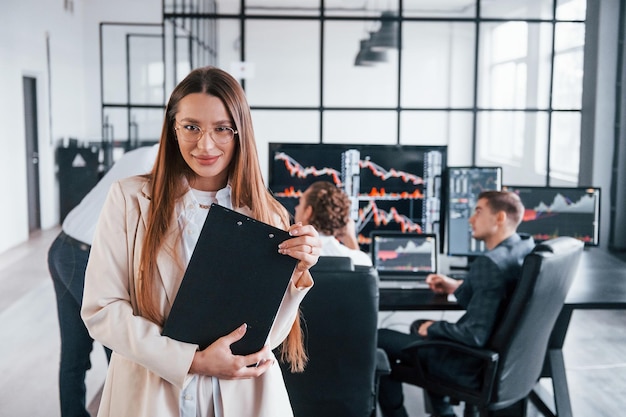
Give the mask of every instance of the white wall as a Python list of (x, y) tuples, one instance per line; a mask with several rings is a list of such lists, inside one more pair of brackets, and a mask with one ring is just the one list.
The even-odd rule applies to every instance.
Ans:
[(53, 163), (53, 148), (50, 129), (49, 96), (49, 83), (47, 72), (46, 35), (49, 37), (52, 67), (52, 90), (59, 93), (52, 96), (52, 117), (56, 124), (52, 127), (58, 132), (73, 132), (79, 135), (84, 117), (82, 104), (84, 100), (81, 92), (83, 88), (80, 57), (81, 39), (80, 5), (76, 5), (74, 15), (63, 11), (63, 2), (42, 2), (34, 0), (11, 0), (2, 4), (3, 12), (0, 16), (0, 89), (2, 98), (0, 102), (0, 125), (5, 126), (0, 132), (0, 175), (3, 179), (0, 188), (0, 193), (5, 197), (0, 208), (0, 252), (26, 240), (28, 236), (28, 217), (26, 171), (26, 155), (22, 77), (31, 76), (37, 78), (38, 129), (39, 141), (41, 202), (42, 209), (41, 222), (44, 229), (54, 225), (57, 210)]
[[(64, 9), (64, 1), (20, 0), (3, 0), (0, 16), (0, 127), (0, 179), (0, 195), (4, 196), (0, 208), (0, 253), (28, 239), (28, 212), (23, 90), (22, 77), (28, 76), (37, 78), (38, 127), (40, 166), (41, 229), (53, 228), (59, 220), (58, 189), (55, 173), (54, 152), (57, 140), (68, 137), (87, 138), (99, 138), (101, 130), (100, 116), (98, 27), (100, 21), (144, 21), (159, 22), (161, 17), (161, 2), (153, 0), (73, 0), (73, 13)], [(50, 48), (50, 81), (48, 75), (46, 43), (48, 35)]]
[[(615, 132), (614, 128), (616, 121), (615, 93), (617, 61), (616, 57), (618, 25), (615, 16), (619, 16), (620, 0), (606, 0), (602, 2), (590, 2), (587, 11), (587, 29), (585, 41), (585, 75), (583, 90), (583, 111), (581, 129), (581, 158), (579, 184), (591, 184), (602, 187), (600, 223), (600, 247), (608, 248), (611, 227), (619, 230), (624, 227), (623, 223), (611, 224), (611, 206), (616, 203), (611, 201), (611, 183), (613, 174), (613, 160)], [(623, 217), (616, 219), (623, 221)]]

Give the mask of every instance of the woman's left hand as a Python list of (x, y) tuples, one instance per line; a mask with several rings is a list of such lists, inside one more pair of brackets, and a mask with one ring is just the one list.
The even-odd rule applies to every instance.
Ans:
[(306, 271), (317, 263), (321, 250), (321, 241), (317, 232), (313, 226), (309, 225), (303, 225), (299, 222), (289, 227), (289, 231), (292, 238), (286, 240), (279, 245), (279, 253), (288, 255), (299, 260), (296, 269), (301, 273)]

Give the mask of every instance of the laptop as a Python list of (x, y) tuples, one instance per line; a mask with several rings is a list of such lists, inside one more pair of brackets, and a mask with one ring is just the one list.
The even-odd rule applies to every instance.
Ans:
[(438, 265), (438, 247), (436, 234), (405, 233), (397, 231), (372, 231), (371, 236), (371, 253), (373, 265), (379, 271), (379, 288), (395, 288), (402, 289), (429, 288), (424, 279), (430, 274), (437, 273)]

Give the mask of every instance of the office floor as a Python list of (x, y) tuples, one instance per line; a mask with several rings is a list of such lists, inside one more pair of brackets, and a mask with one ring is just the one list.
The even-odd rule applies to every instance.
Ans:
[[(29, 241), (0, 255), (0, 363), (0, 417), (59, 417), (57, 379), (59, 348), (59, 336), (54, 294), (46, 263), (47, 249), (58, 233), (58, 229), (35, 233)], [(567, 336), (564, 353), (574, 417), (610, 417), (623, 415), (626, 405), (626, 311), (598, 311), (575, 311)], [(88, 397), (92, 410), (96, 406), (99, 392), (106, 372), (106, 360), (102, 349), (98, 344), (92, 353), (92, 369), (87, 375)], [(381, 324), (403, 330), (414, 319), (425, 315), (417, 313), (381, 313)], [(410, 416), (417, 417), (425, 416), (420, 389), (407, 386), (405, 392), (407, 396), (407, 406)], [(454, 313), (447, 313), (444, 318), (454, 320)], [(537, 413), (531, 409), (527, 416), (534, 417)], [(441, 317), (441, 313), (436, 313), (435, 317)], [(459, 408), (457, 415), (463, 415)], [(549, 381), (541, 381), (548, 386)]]

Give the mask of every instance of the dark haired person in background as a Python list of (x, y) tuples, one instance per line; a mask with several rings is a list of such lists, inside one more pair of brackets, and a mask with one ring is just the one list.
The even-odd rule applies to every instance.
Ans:
[[(474, 259), (464, 280), (458, 280), (439, 274), (432, 274), (427, 277), (427, 283), (434, 292), (442, 294), (454, 294), (458, 302), (467, 312), (455, 323), (444, 321), (418, 320), (410, 326), (411, 335), (388, 329), (379, 329), (378, 345), (386, 351), (391, 363), (409, 360), (401, 349), (420, 339), (446, 339), (475, 347), (482, 347), (488, 342), (500, 314), (507, 303), (518, 281), (524, 258), (535, 247), (531, 236), (518, 234), (516, 230), (522, 219), (524, 208), (518, 196), (514, 193), (499, 191), (484, 191), (479, 195), (473, 215), (469, 219), (474, 238), (485, 242), (488, 251)], [(446, 379), (474, 383), (475, 374), (472, 362), (468, 363), (441, 349), (420, 357), (429, 372)], [(382, 376), (380, 384), (379, 403), (384, 417), (407, 417), (403, 402), (402, 383), (391, 376)], [(448, 398), (428, 393), (435, 417), (456, 416)]]
[(372, 262), (369, 256), (360, 250), (356, 236), (354, 222), (350, 217), (350, 210), (351, 202), (347, 194), (332, 183), (327, 181), (317, 181), (309, 186), (302, 195), (295, 209), (295, 221), (313, 225), (319, 233), (322, 244), (321, 256), (342, 256), (352, 258), (354, 265), (372, 266)]
[[(120, 179), (130, 176), (150, 172), (158, 150), (156, 146), (142, 147), (125, 153), (107, 172), (81, 201), (78, 205), (69, 212), (62, 223), (62, 230), (53, 242), (48, 252), (48, 265), (55, 289), (61, 342), (61, 352), (59, 374), (59, 392), (62, 417), (90, 417), (86, 407), (86, 391), (85, 378), (87, 370), (91, 369), (90, 354), (92, 350), (93, 342), (81, 318), (80, 313), (85, 275), (85, 271), (98, 218), (111, 184)], [(111, 351), (105, 347), (107, 359), (110, 359)]]

